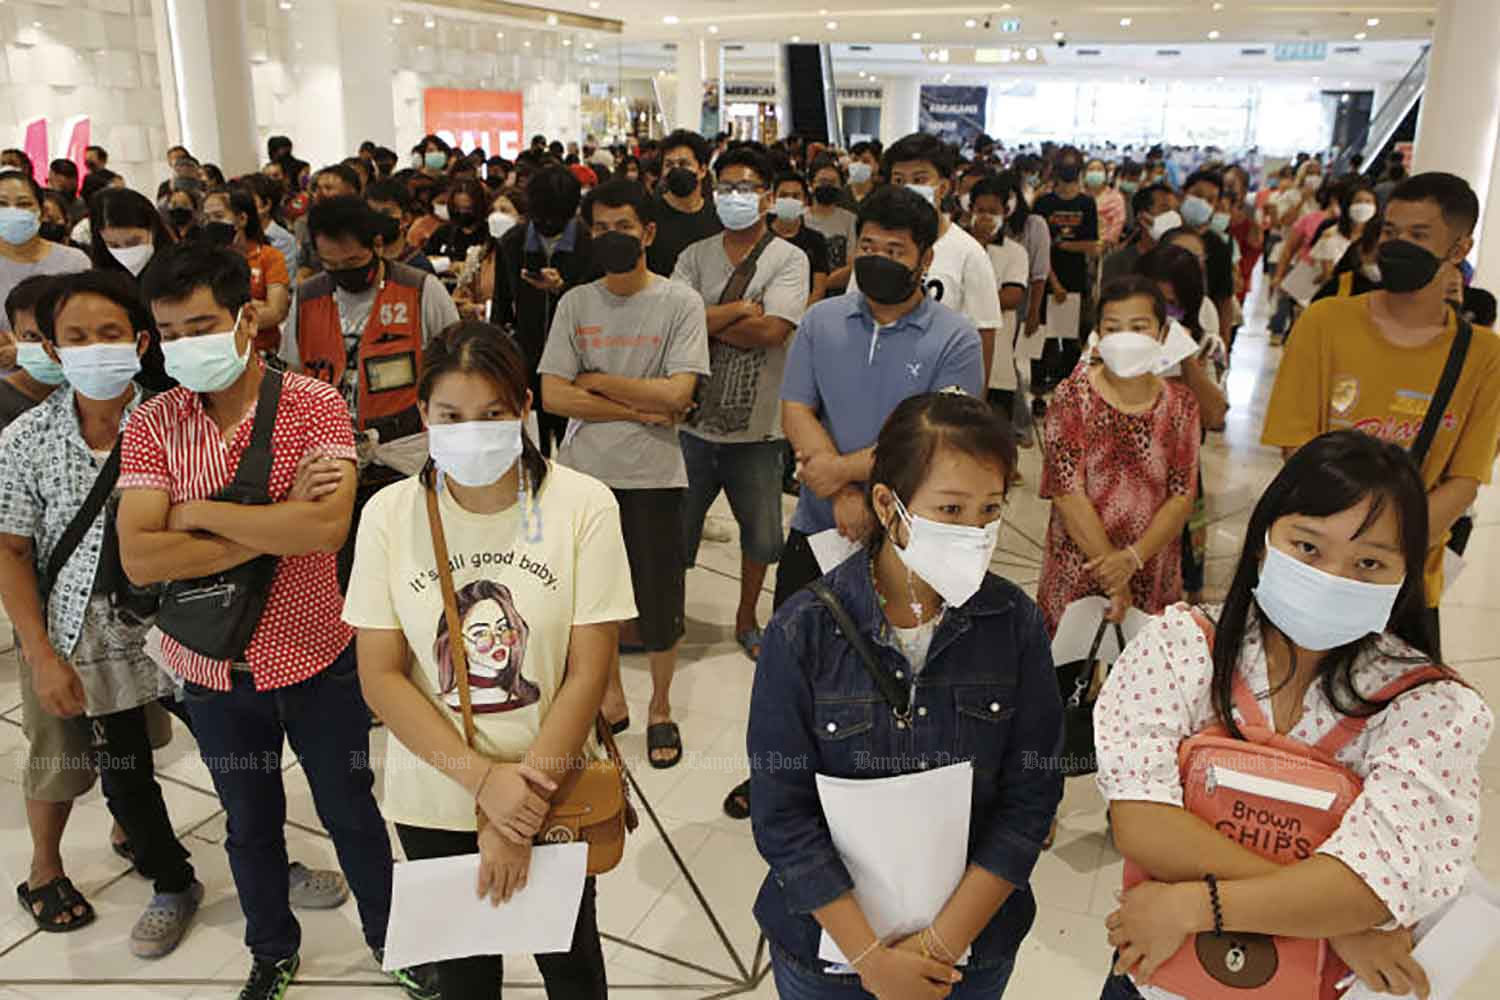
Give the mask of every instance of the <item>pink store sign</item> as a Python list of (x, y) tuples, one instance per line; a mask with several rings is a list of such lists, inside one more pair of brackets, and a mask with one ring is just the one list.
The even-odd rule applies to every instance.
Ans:
[[(26, 122), (23, 126), (22, 149), (32, 161), (35, 180), (45, 186), (52, 157), (50, 149), (47, 121), (45, 117), (37, 117)], [(91, 143), (91, 121), (87, 115), (71, 117), (64, 122), (61, 132), (68, 137), (66, 146), (59, 157), (72, 161), (77, 168), (80, 177), (86, 175), (85, 150)]]

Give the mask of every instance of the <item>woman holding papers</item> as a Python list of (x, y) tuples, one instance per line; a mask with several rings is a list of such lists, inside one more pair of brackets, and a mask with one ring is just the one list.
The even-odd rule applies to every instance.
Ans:
[[(825, 593), (800, 592), (780, 608), (767, 629), (752, 696), (747, 742), (752, 766), (752, 819), (757, 846), (771, 868), (754, 910), (771, 945), (777, 989), (783, 999), (874, 996), (899, 1000), (1000, 996), (1036, 910), (1027, 884), (1062, 793), (1061, 773), (1048, 765), (1061, 740), (1061, 707), (1041, 613), (1019, 587), (988, 572), (1017, 449), (1007, 425), (981, 399), (947, 391), (909, 398), (890, 415), (877, 440), (868, 501), (878, 527), (867, 549), (818, 581)], [(877, 779), (920, 774), (959, 763), (972, 769), (972, 800), (967, 805), (967, 861), (945, 901), (927, 913), (903, 915), (899, 930), (887, 933), (850, 870), (870, 871), (841, 856), (819, 792), (819, 779)], [(871, 882), (883, 884), (931, 861), (932, 850), (881, 858)], [(824, 932), (848, 964), (832, 966), (818, 956)]]
[[(491, 325), (471, 322), (452, 326), (427, 346), (418, 391), (431, 457), (420, 475), (389, 486), (372, 499), (362, 518), (344, 618), (358, 628), (359, 676), (366, 700), (390, 730), (383, 805), (410, 860), (478, 853), (478, 893), (501, 903), (526, 885), (532, 841), (567, 770), (594, 751), (588, 738), (599, 710), (619, 622), (635, 613), (617, 507), (607, 487), (579, 473), (546, 462), (521, 427), (532, 405), (524, 360), (510, 337)], [(587, 879), (570, 953), (536, 956), (551, 998), (604, 998), (607, 984), (595, 915), (593, 878)], [(478, 750), (467, 747), (427, 504), (428, 489), (436, 488), (468, 670)], [(448, 1000), (475, 1000), (500, 996), (502, 941), (495, 941), (496, 955), (439, 962), (441, 993)], [(433, 900), (437, 920), (443, 901)]]
[[(1249, 941), (1230, 963), (1246, 976), (1296, 974), (1288, 958), (1297, 947), (1328, 958), (1320, 967), (1344, 974), (1335, 957), (1376, 992), (1427, 994), (1427, 976), (1411, 956), (1411, 926), (1460, 893), (1476, 847), (1480, 796), (1479, 760), (1492, 730), (1493, 716), (1478, 694), (1445, 669), (1433, 668), (1421, 587), (1429, 524), (1423, 487), (1405, 450), (1353, 430), (1325, 434), (1294, 453), (1253, 511), (1230, 592), (1215, 621), (1177, 605), (1150, 622), (1117, 660), (1094, 710), (1099, 784), (1109, 803), (1116, 845), (1141, 878), (1105, 923), (1117, 957), (1105, 998), (1174, 998), (1205, 955), (1224, 942)], [(1272, 762), (1271, 752), (1295, 754), (1293, 767), (1198, 767), (1199, 752)], [(1314, 981), (1311, 992), (1282, 986), (1276, 996), (1328, 996)], [(1318, 775), (1347, 774), (1346, 784), (1325, 785)], [(1204, 987), (1188, 997), (1225, 994)], [(1254, 935), (1278, 935), (1272, 946)]]

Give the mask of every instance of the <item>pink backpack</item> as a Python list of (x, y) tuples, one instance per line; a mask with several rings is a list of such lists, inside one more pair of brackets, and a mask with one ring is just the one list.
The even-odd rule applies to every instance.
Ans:
[[(1186, 810), (1262, 857), (1285, 865), (1307, 859), (1337, 829), (1346, 810), (1362, 791), (1362, 781), (1334, 757), (1363, 731), (1371, 718), (1347, 717), (1313, 746), (1277, 734), (1238, 671), (1233, 680), (1233, 701), (1240, 714), (1244, 740), (1234, 739), (1217, 723), (1181, 742), (1178, 755)], [(1158, 969), (1149, 983), (1194, 1000), (1335, 1000), (1335, 985), (1349, 970), (1324, 941), (1225, 931), (1199, 933)], [(1421, 683), (1455, 676), (1441, 667), (1424, 664), (1381, 689), (1371, 700), (1386, 701)], [(1127, 859), (1124, 871), (1125, 889), (1147, 880), (1146, 873)], [(1212, 649), (1214, 626), (1197, 609), (1191, 611)]]

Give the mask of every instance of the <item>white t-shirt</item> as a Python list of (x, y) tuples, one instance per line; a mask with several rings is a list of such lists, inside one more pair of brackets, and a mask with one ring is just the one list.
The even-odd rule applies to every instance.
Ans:
[[(1013, 310), (1002, 310), (1002, 321), (996, 336), (994, 352), (988, 383), (989, 388), (1016, 391), (1018, 384), (1015, 362), (1015, 340), (1018, 329), (1017, 311)], [(990, 261), (998, 291), (1009, 285), (1025, 288), (1028, 282), (1029, 260), (1026, 248), (1019, 242), (1006, 235), (1002, 243), (992, 243), (984, 248)]]
[[(480, 515), (462, 509), (445, 489), (440, 491), (440, 508), (466, 642), (479, 751), (497, 760), (519, 761), (535, 740), (549, 706), (562, 686), (572, 626), (631, 619), (636, 612), (617, 504), (609, 488), (592, 478), (553, 462), (528, 520), (541, 541), (529, 542), (519, 503), (498, 514)], [(385, 488), (371, 499), (362, 516), (343, 620), (358, 628), (401, 630), (413, 653), (411, 680), (456, 727), (462, 728), (458, 690), (448, 654), (448, 641), (423, 488), (414, 476)], [(394, 738), (387, 743), (383, 813), (390, 821), (432, 828), (467, 831), (475, 829), (473, 798), (460, 784), (435, 770)]]
[[(934, 244), (932, 262), (925, 274), (924, 285), (928, 297), (967, 317), (978, 330), (998, 330), (1001, 326), (999, 299), (994, 269), (983, 247), (968, 233), (956, 224), (950, 224), (946, 233)], [(858, 291), (857, 277), (851, 276), (849, 291)]]

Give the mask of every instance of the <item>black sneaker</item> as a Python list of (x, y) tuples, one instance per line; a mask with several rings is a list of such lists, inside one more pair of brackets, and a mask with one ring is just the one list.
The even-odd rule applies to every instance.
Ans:
[(259, 959), (254, 959), (251, 971), (245, 987), (241, 990), (238, 1000), (283, 1000), (300, 964), (300, 957), (294, 954), (291, 958), (276, 962)]
[[(440, 1000), (441, 992), (438, 982), (436, 965), (426, 964), (393, 970), (384, 973), (394, 982), (402, 987), (406, 994), (414, 1000)], [(383, 965), (383, 949), (373, 949), (377, 963)]]

